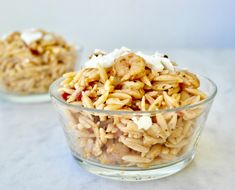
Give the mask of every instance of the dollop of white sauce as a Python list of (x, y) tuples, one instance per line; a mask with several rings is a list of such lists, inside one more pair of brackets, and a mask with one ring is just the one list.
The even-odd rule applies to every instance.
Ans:
[(142, 116), (138, 119), (137, 117), (133, 117), (132, 119), (134, 122), (138, 127), (138, 129), (142, 129), (147, 130), (152, 126), (152, 121), (150, 117), (148, 116)]
[[(87, 68), (97, 68), (97, 66), (99, 63), (102, 67), (107, 68), (112, 66), (114, 62), (114, 60), (120, 57), (129, 53), (134, 53), (139, 56), (143, 58), (146, 62), (148, 64), (149, 64), (152, 69), (158, 72), (160, 72), (165, 68), (170, 69), (168, 70), (174, 71), (175, 69), (170, 60), (171, 59), (165, 58), (164, 59), (163, 55), (157, 52), (152, 55), (148, 55), (141, 52), (135, 52), (125, 47), (123, 47), (119, 49), (116, 49), (113, 51), (109, 53), (104, 55), (94, 56), (83, 65)], [(102, 52), (104, 51), (98, 50), (96, 48), (95, 52)]]
[(37, 40), (42, 38), (43, 34), (39, 31), (33, 30), (30, 30), (26, 31), (22, 31), (21, 34), (21, 38), (25, 43), (29, 45), (31, 43)]

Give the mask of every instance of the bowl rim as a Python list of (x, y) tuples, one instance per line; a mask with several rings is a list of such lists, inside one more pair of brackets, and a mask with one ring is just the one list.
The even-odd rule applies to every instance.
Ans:
[(202, 75), (199, 75), (197, 74), (198, 77), (206, 79), (212, 86), (212, 91), (208, 96), (208, 97), (203, 100), (202, 100), (197, 103), (190, 105), (182, 106), (175, 108), (164, 109), (160, 110), (148, 111), (140, 111), (112, 110), (107, 110), (92, 108), (88, 108), (77, 105), (71, 104), (66, 102), (56, 94), (54, 92), (55, 87), (65, 78), (63, 77), (61, 77), (56, 80), (50, 85), (49, 92), (51, 99), (54, 98), (59, 102), (64, 105), (68, 107), (70, 107), (79, 111), (85, 111), (98, 114), (97, 113), (109, 115), (151, 115), (160, 113), (164, 113), (180, 111), (187, 109), (191, 109), (207, 103), (213, 100), (217, 93), (217, 85), (210, 79), (209, 78)]

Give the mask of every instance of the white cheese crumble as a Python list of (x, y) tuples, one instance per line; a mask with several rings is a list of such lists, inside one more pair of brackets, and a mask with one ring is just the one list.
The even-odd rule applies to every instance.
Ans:
[(133, 117), (132, 119), (134, 122), (138, 127), (138, 129), (142, 129), (147, 130), (152, 126), (152, 121), (150, 117), (148, 116), (142, 116), (138, 119), (137, 117)]
[(164, 67), (161, 62), (161, 57), (156, 55), (157, 54), (152, 55), (148, 55), (144, 54), (141, 52), (137, 52), (136, 54), (141, 57), (149, 64), (150, 64), (151, 68), (156, 71), (159, 72), (161, 72), (164, 68)]
[(43, 34), (39, 31), (32, 30), (29, 30), (21, 32), (21, 38), (25, 43), (29, 45), (31, 43), (37, 40), (42, 38), (43, 36)]
[[(125, 53), (132, 52), (127, 48), (123, 47), (120, 49), (116, 49), (112, 52), (104, 55), (100, 55), (96, 57), (97, 56), (94, 56), (89, 60), (85, 63), (85, 67), (94, 68), (96, 68), (99, 63), (102, 67), (106, 68), (111, 67), (115, 59), (121, 56), (127, 54)], [(96, 52), (103, 52), (101, 51), (96, 49)]]
[[(164, 67), (172, 71), (176, 70), (175, 69), (173, 65), (170, 60), (170, 59), (163, 57), (163, 55), (157, 52), (152, 55), (148, 55), (141, 52), (135, 52), (125, 47), (123, 47), (119, 49), (116, 49), (113, 51), (102, 56), (102, 55), (90, 57), (92, 58), (86, 62), (84, 66), (87, 68), (97, 68), (98, 63), (99, 64), (103, 67), (106, 68), (111, 67), (114, 62), (114, 60), (120, 57), (129, 53), (134, 53), (139, 56), (142, 57), (151, 68), (156, 71), (159, 72), (163, 71)], [(105, 53), (105, 52), (96, 49), (94, 53), (99, 52)]]
[(175, 68), (169, 59), (167, 58), (162, 57), (161, 59), (161, 63), (169, 70), (174, 71)]
[(46, 34), (43, 38), (43, 40), (49, 41), (53, 40), (54, 37), (50, 34)]

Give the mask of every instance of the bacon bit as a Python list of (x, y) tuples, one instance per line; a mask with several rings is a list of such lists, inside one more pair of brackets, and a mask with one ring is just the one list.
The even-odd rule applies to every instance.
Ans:
[(68, 96), (71, 95), (65, 92), (61, 95), (62, 97), (65, 101), (68, 99)]
[(76, 100), (79, 101), (81, 101), (82, 97), (82, 92), (79, 92), (76, 96)]

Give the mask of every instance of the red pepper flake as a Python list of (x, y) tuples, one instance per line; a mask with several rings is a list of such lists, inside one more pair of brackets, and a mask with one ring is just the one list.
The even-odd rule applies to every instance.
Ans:
[(184, 113), (182, 111), (178, 111), (177, 114), (178, 116), (183, 117)]
[(93, 129), (92, 128), (88, 128), (87, 130), (89, 133), (93, 133)]
[(132, 100), (130, 101), (136, 101), (137, 99), (136, 98), (132, 96)]
[(96, 82), (94, 81), (90, 81), (89, 84), (89, 86), (93, 87), (94, 86)]
[(62, 97), (65, 101), (68, 99), (68, 96), (71, 95), (65, 92), (61, 95)]
[(183, 83), (179, 83), (180, 92), (181, 91), (182, 91), (185, 85)]
[(122, 86), (121, 84), (117, 84), (115, 87), (115, 89), (119, 90), (120, 88), (121, 90)]
[(36, 56), (40, 54), (36, 49), (30, 49), (31, 53)]
[(157, 118), (156, 117), (152, 117), (152, 121), (153, 123), (157, 123)]
[(79, 92), (76, 96), (76, 100), (79, 101), (81, 101), (82, 97), (82, 92)]
[(140, 111), (140, 108), (136, 105), (134, 103), (134, 106), (133, 104), (131, 108), (135, 111)]

